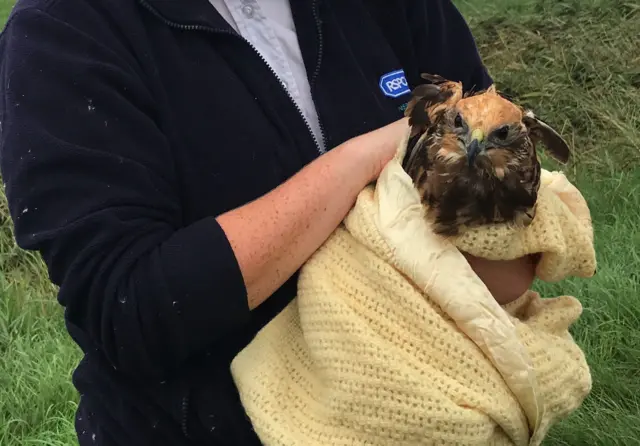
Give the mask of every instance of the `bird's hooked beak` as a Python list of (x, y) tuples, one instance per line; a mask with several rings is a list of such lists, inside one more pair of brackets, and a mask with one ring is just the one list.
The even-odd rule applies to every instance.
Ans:
[(483, 131), (479, 129), (474, 129), (471, 135), (471, 142), (467, 148), (467, 156), (469, 168), (473, 165), (478, 154), (484, 150), (484, 145), (482, 144), (484, 140), (484, 135)]

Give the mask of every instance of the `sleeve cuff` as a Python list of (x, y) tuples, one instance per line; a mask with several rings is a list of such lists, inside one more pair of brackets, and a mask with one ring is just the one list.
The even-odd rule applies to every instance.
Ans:
[(177, 323), (173, 324), (186, 349), (190, 351), (198, 350), (220, 337), (246, 323), (249, 319), (250, 314), (245, 283), (237, 260), (225, 233), (214, 217), (208, 217), (197, 222), (175, 234), (162, 248), (162, 264), (172, 300), (164, 310), (175, 317)]

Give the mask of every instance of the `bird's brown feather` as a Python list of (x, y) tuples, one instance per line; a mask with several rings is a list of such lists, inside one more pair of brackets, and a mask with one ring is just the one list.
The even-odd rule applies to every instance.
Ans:
[[(448, 81), (438, 75), (422, 75), (429, 83), (415, 89), (406, 111), (411, 127), (411, 136), (402, 166), (413, 181), (427, 208), (427, 217), (433, 224), (435, 231), (442, 235), (455, 235), (466, 227), (494, 223), (529, 224), (535, 215), (535, 204), (540, 183), (540, 166), (536, 153), (536, 142), (542, 141), (558, 160), (567, 161), (569, 148), (559, 134), (532, 114), (500, 95), (493, 86), (486, 91), (464, 94), (460, 83)], [(467, 158), (468, 134), (472, 129), (479, 130), (487, 137), (488, 148), (470, 166)], [(507, 127), (506, 143), (496, 142), (496, 132)], [(456, 113), (463, 119), (467, 129), (455, 126)]]

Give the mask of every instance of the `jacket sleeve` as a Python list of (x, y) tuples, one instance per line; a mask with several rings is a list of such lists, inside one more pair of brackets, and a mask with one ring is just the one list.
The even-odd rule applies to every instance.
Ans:
[(577, 345), (569, 331), (583, 311), (579, 301), (571, 296), (562, 296), (554, 298), (541, 298), (537, 292), (529, 291), (515, 301), (503, 306), (514, 322), (517, 334), (525, 346), (533, 363), (540, 393), (546, 409), (542, 417), (540, 429), (536, 435), (542, 438), (554, 424), (565, 418), (579, 408), (592, 389), (592, 380), (589, 366), (581, 348)]
[(423, 73), (438, 74), (448, 79), (462, 82), (465, 91), (476, 91), (483, 90), (492, 85), (493, 81), (483, 63), (473, 36), (464, 18), (451, 0), (419, 0), (405, 3), (414, 54), (419, 72), (413, 74), (418, 77)]
[(147, 89), (141, 69), (111, 23), (94, 10), (83, 17), (82, 23), (70, 24), (43, 10), (25, 9), (13, 14), (1, 38), (0, 92), (0, 165), (19, 247), (40, 251), (53, 282), (60, 287), (59, 300), (64, 307), (71, 336), (91, 339), (82, 349), (101, 348), (115, 368), (139, 376), (161, 378), (194, 354), (248, 320), (249, 312), (243, 279), (229, 242), (213, 216), (186, 226), (182, 220), (182, 210), (172, 151), (154, 112), (157, 99)]

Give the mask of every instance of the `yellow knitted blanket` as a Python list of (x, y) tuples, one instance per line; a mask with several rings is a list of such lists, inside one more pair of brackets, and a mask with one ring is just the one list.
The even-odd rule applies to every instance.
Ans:
[(543, 299), (532, 290), (505, 307), (498, 304), (458, 250), (491, 259), (510, 259), (531, 253), (543, 253), (537, 272), (541, 280), (556, 281), (569, 276), (590, 277), (596, 266), (590, 215), (586, 202), (562, 173), (543, 171), (536, 216), (526, 231), (500, 225), (472, 230), (452, 240), (436, 236), (425, 221), (418, 194), (400, 164), (407, 139), (402, 140), (396, 158), (387, 165), (376, 183), (363, 190), (343, 223), (301, 270), (297, 298), (262, 330), (234, 360), (231, 369), (244, 406), (261, 441), (265, 446), (440, 445), (539, 445), (552, 424), (578, 408), (591, 389), (591, 375), (583, 353), (567, 331), (583, 311), (579, 301), (569, 295)]

